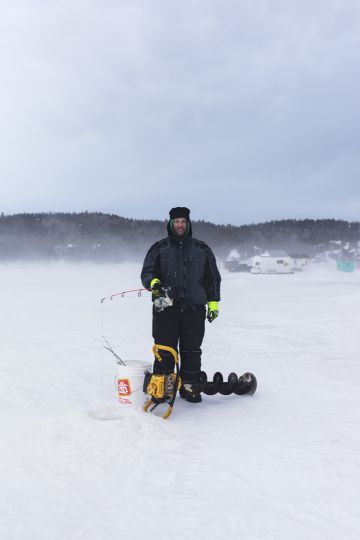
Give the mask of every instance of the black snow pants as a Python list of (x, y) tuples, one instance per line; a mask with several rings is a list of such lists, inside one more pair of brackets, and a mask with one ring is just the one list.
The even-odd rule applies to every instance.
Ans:
[[(180, 349), (180, 375), (183, 381), (189, 383), (198, 381), (201, 369), (201, 345), (204, 337), (206, 312), (205, 306), (201, 305), (183, 307), (180, 305), (175, 305), (164, 309), (162, 312), (157, 312), (153, 308), (153, 337), (156, 344), (169, 346), (176, 350)], [(174, 372), (174, 360), (172, 355), (165, 351), (159, 351), (162, 361), (155, 359), (153, 373), (163, 373), (168, 374)]]

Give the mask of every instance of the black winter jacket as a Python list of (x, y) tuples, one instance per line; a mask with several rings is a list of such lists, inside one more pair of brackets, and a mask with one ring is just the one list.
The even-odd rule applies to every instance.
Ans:
[(170, 287), (170, 294), (176, 302), (182, 299), (196, 305), (203, 305), (210, 301), (220, 301), (220, 286), (221, 278), (216, 263), (215, 256), (206, 243), (191, 237), (191, 227), (190, 234), (184, 238), (180, 238), (169, 232), (169, 236), (155, 243), (149, 250), (145, 258), (141, 275), (141, 279), (144, 287), (149, 288), (152, 278), (159, 278), (163, 287)]

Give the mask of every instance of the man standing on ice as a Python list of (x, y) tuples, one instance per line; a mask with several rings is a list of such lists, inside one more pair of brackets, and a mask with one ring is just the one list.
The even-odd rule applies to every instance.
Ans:
[[(198, 382), (201, 370), (201, 347), (205, 330), (205, 319), (211, 322), (218, 316), (219, 308), (221, 279), (213, 252), (205, 243), (192, 237), (192, 228), (189, 208), (178, 207), (170, 209), (170, 219), (167, 226), (168, 236), (154, 244), (149, 250), (145, 258), (141, 275), (143, 286), (152, 290), (153, 303), (167, 295), (173, 303), (158, 312), (153, 305), (153, 337), (156, 344), (170, 346), (177, 351), (179, 345), (181, 362), (180, 373), (182, 384), (180, 391), (180, 396), (193, 403), (201, 401), (201, 395), (192, 392), (192, 384)], [(153, 372), (157, 374), (171, 374), (174, 370), (174, 360), (171, 354), (161, 350), (161, 362), (155, 359)]]

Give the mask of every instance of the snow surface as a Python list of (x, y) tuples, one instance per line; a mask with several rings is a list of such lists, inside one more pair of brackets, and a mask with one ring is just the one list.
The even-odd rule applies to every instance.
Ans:
[(258, 377), (258, 391), (253, 397), (205, 396), (202, 404), (190, 404), (177, 399), (172, 417), (167, 421), (139, 411), (125, 411), (117, 404), (114, 386), (115, 364), (112, 355), (100, 347), (103, 333), (123, 359), (151, 359), (151, 304), (148, 294), (115, 299), (100, 305), (99, 298), (125, 288), (139, 287), (140, 266), (132, 264), (106, 266), (53, 264), (21, 265), (1, 265), (0, 413), (1, 423), (1, 466), (0, 535), (1, 539), (166, 539), (177, 538), (331, 540), (360, 538), (358, 506), (360, 480), (359, 387), (360, 273), (344, 274), (324, 269), (291, 275), (254, 275), (223, 272), (221, 315), (212, 325), (208, 324), (203, 349), (203, 367), (209, 374), (251, 371)]

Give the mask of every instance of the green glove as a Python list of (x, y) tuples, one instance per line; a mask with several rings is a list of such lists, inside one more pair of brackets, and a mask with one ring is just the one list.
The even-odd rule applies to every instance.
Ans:
[(218, 316), (219, 312), (219, 303), (215, 301), (209, 301), (207, 305), (208, 310), (207, 311), (207, 319), (210, 323), (214, 321)]
[(150, 287), (154, 297), (158, 297), (159, 296), (164, 295), (164, 291), (160, 281), (158, 278), (153, 278), (150, 283)]

